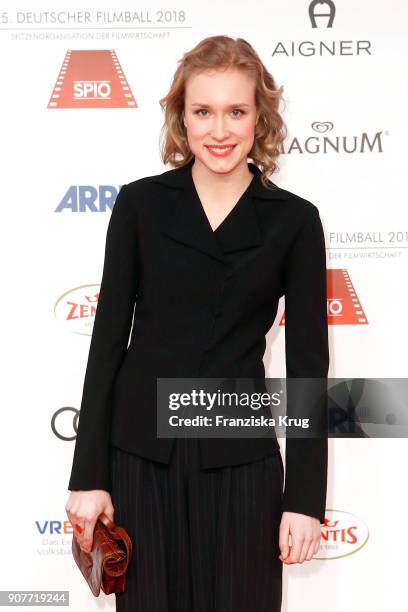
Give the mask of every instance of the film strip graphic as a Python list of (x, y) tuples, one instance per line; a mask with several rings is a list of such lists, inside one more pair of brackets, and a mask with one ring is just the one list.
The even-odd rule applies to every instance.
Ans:
[[(326, 278), (327, 280), (327, 301), (328, 325), (355, 325), (368, 324), (368, 321), (354, 286), (346, 269), (328, 269)], [(285, 313), (283, 312), (279, 325), (285, 325)], [(298, 314), (302, 317), (302, 312)]]
[(68, 50), (63, 61), (58, 77), (53, 89), (47, 108), (51, 109), (72, 108), (138, 108), (127, 80), (116, 55), (115, 50), (110, 50)]

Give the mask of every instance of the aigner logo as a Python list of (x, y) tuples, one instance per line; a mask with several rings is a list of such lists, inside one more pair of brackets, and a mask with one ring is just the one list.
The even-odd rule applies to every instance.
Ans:
[[(319, 21), (323, 23), (327, 22), (326, 28), (331, 28), (333, 24), (334, 19), (336, 10), (334, 2), (330, 0), (313, 0), (309, 5), (309, 17), (313, 28), (317, 27), (316, 17), (329, 17), (328, 22), (326, 19)], [(323, 8), (323, 12), (319, 11)]]
[[(372, 55), (371, 41), (369, 40), (317, 40), (312, 33), (309, 39), (297, 41), (293, 40), (285, 41), (278, 41), (275, 45), (272, 52), (272, 56), (281, 55), (289, 57), (300, 56), (306, 57), (315, 56), (324, 56), (328, 57), (341, 56), (349, 56)], [(309, 4), (308, 15), (311, 27), (316, 32), (319, 28), (332, 29), (335, 15), (336, 15), (336, 6), (332, 0), (321, 1), (314, 0)], [(350, 15), (351, 20), (354, 15)]]

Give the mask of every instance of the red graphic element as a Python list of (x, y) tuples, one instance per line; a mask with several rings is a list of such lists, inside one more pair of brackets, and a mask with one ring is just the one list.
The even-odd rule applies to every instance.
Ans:
[[(327, 301), (328, 325), (343, 325), (348, 324), (353, 325), (368, 324), (367, 318), (348, 273), (346, 269), (327, 269)], [(285, 321), (285, 313), (283, 312), (279, 325), (284, 325)], [(300, 303), (299, 310), (299, 316), (302, 316), (301, 307)]]
[(69, 311), (67, 312), (66, 321), (92, 317), (93, 319), (96, 313), (97, 303), (99, 299), (99, 292), (98, 292), (91, 296), (85, 295), (86, 303), (79, 303), (71, 300), (66, 302), (67, 307), (69, 307)]
[(65, 108), (138, 108), (127, 80), (117, 58), (115, 51), (111, 50), (68, 50), (55, 85), (47, 109)]

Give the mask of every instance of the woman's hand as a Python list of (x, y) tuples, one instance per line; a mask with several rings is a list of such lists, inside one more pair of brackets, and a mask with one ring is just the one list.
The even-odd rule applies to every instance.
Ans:
[[(283, 512), (280, 525), (279, 538), (279, 547), (281, 551), (279, 559), (286, 564), (301, 563), (305, 560), (311, 560), (314, 554), (318, 552), (321, 535), (320, 524), (319, 518), (313, 517), (308, 515), (292, 512)], [(289, 533), (291, 537), (292, 546), (289, 546)]]
[(104, 490), (80, 490), (71, 492), (65, 507), (68, 517), (73, 527), (74, 535), (77, 539), (81, 549), (85, 552), (89, 552), (92, 548), (93, 536), (94, 527), (99, 516), (103, 511), (113, 522), (114, 512), (114, 508), (112, 503), (110, 494)]

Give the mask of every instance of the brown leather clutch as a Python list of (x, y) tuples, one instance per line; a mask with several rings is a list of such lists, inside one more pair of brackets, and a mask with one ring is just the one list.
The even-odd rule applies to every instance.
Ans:
[(125, 529), (116, 525), (105, 513), (101, 513), (94, 528), (92, 547), (91, 552), (86, 552), (81, 549), (74, 534), (72, 540), (72, 552), (76, 563), (94, 595), (99, 596), (101, 587), (105, 594), (124, 591), (126, 584), (126, 572), (132, 553), (132, 543)]

